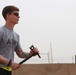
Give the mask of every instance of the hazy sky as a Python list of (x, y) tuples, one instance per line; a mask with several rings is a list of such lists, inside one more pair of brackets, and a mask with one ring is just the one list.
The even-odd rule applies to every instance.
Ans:
[[(20, 36), (21, 45), (24, 51), (29, 51), (29, 47), (32, 43), (33, 44), (39, 49), (40, 53), (48, 53), (46, 52), (51, 51), (50, 44), (51, 42), (53, 57), (54, 60), (58, 58), (62, 58), (62, 59), (66, 58), (70, 59), (75, 56), (76, 52), (76, 0), (4, 0), (6, 1), (2, 0), (0, 2), (0, 12), (2, 15), (2, 10), (4, 6), (9, 5), (14, 5), (18, 7), (19, 7), (20, 11), (20, 19), (19, 24), (16, 25), (14, 29)], [(5, 23), (4, 19), (3, 18), (1, 14), (0, 17), (0, 26), (4, 25)]]

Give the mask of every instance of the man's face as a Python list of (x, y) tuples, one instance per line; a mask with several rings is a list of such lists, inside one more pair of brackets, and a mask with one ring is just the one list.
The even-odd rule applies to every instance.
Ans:
[(7, 20), (12, 23), (15, 24), (17, 24), (19, 20), (20, 16), (19, 18), (19, 12), (17, 11), (12, 12), (11, 14), (7, 14)]

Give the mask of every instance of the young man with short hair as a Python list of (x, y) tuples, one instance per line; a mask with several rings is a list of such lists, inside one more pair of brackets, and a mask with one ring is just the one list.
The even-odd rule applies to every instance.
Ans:
[(19, 36), (13, 29), (14, 27), (18, 22), (20, 17), (19, 14), (19, 9), (16, 7), (11, 5), (9, 6), (5, 6), (2, 11), (2, 14), (5, 20), (5, 25), (0, 27), (0, 75), (12, 75), (12, 70), (16, 70), (16, 69), (20, 68), (20, 64), (15, 62), (14, 61), (14, 51), (15, 51), (17, 55), (21, 58), (25, 58), (34, 53), (38, 53), (38, 49), (36, 48), (35, 47), (33, 51), (29, 50), (31, 51), (28, 53), (23, 51), (20, 45)]

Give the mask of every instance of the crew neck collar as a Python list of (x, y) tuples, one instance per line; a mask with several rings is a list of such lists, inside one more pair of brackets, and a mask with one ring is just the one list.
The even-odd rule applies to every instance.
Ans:
[(14, 30), (10, 28), (5, 25), (3, 26), (12, 31)]

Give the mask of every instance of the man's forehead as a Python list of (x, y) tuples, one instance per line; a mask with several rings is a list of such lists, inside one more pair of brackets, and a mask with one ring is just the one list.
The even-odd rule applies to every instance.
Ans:
[(19, 13), (19, 11), (13, 11), (13, 13)]

